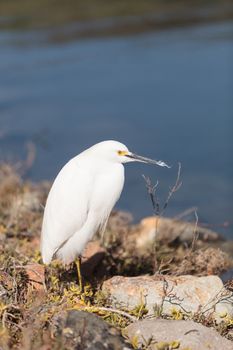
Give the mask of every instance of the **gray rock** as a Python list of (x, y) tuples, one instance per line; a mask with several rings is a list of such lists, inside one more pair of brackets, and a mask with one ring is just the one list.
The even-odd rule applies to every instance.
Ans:
[[(178, 348), (176, 349), (205, 350), (233, 350), (233, 342), (230, 341), (224, 338), (213, 329), (204, 326), (198, 323), (192, 322), (194, 321), (155, 319), (150, 320), (142, 320), (129, 325), (125, 330), (125, 334), (131, 342), (135, 344), (139, 347), (143, 345), (150, 344), (147, 348), (152, 350), (163, 349), (171, 349)], [(174, 347), (171, 347), (173, 343)]]
[(57, 315), (53, 320), (54, 325), (53, 328), (53, 334), (57, 339), (62, 348), (80, 350), (127, 350), (131, 349), (117, 329), (108, 324), (99, 317), (93, 314), (87, 312), (75, 310), (69, 310)]
[(104, 282), (102, 288), (103, 291), (108, 294), (111, 301), (115, 307), (124, 307), (132, 309), (141, 304), (144, 303), (149, 315), (155, 315), (157, 309), (164, 314), (171, 315), (178, 311), (188, 315), (198, 312), (202, 312), (206, 316), (211, 314), (220, 321), (220, 316), (225, 315), (232, 317), (233, 313), (233, 293), (225, 289), (221, 280), (218, 276), (208, 276), (200, 277), (188, 275), (182, 276), (148, 276), (128, 277), (116, 276)]

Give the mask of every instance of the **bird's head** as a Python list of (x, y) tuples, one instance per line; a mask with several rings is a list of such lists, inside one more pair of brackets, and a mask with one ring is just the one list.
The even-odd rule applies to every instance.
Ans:
[(169, 167), (166, 163), (160, 160), (154, 160), (144, 157), (138, 155), (129, 151), (127, 147), (123, 144), (117, 141), (110, 140), (108, 141), (104, 141), (97, 144), (92, 147), (91, 146), (91, 150), (95, 152), (98, 156), (107, 161), (110, 161), (124, 164), (122, 163), (134, 162), (134, 161), (158, 165), (164, 167)]

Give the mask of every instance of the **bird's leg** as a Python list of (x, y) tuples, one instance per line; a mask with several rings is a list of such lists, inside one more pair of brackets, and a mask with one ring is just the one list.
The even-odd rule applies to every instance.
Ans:
[(78, 279), (80, 290), (81, 294), (83, 291), (82, 279), (81, 270), (81, 257), (77, 257), (79, 258), (76, 261), (76, 265), (77, 269)]

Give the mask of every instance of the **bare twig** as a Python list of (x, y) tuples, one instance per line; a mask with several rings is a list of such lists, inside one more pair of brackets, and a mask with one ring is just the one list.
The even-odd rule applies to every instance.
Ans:
[(194, 212), (195, 214), (195, 224), (193, 234), (193, 238), (191, 246), (191, 251), (192, 253), (195, 249), (196, 243), (198, 239), (199, 234), (197, 230), (198, 220), (198, 215), (196, 211)]
[(162, 216), (167, 207), (170, 200), (173, 194), (179, 190), (182, 184), (181, 180), (180, 182), (181, 167), (181, 163), (179, 161), (178, 165), (178, 169), (176, 181), (174, 185), (170, 190), (169, 192), (166, 200), (162, 210), (160, 214), (160, 216)]
[(161, 304), (160, 308), (162, 313), (163, 311), (165, 301), (166, 302), (170, 303), (171, 305), (175, 305), (180, 307), (185, 314), (189, 314), (190, 312), (185, 309), (182, 304), (182, 303), (184, 299), (179, 297), (173, 292), (174, 286), (174, 285), (169, 286), (169, 283), (165, 277), (163, 277), (163, 292)]
[(166, 200), (161, 211), (160, 206), (160, 204), (158, 199), (156, 195), (156, 190), (158, 186), (158, 180), (154, 186), (150, 178), (145, 176), (146, 175), (142, 175), (146, 183), (146, 187), (151, 200), (154, 213), (155, 217), (155, 230), (154, 251), (154, 272), (156, 272), (158, 268), (158, 264), (156, 250), (156, 238), (158, 231), (158, 227), (159, 219), (164, 213), (173, 194), (177, 191), (178, 191), (182, 184), (180, 180), (181, 168), (181, 164), (179, 161), (178, 166), (178, 170), (176, 179), (175, 183), (170, 189)]
[(3, 307), (2, 320), (2, 324), (3, 328), (6, 328), (7, 316), (12, 316), (10, 317), (16, 318), (16, 316), (8, 312), (8, 309), (12, 309), (11, 308), (16, 310), (20, 310), (21, 309), (17, 306), (13, 304), (8, 304)]
[[(94, 307), (94, 310), (101, 311), (111, 312), (119, 314), (135, 322), (137, 319), (137, 318), (123, 311), (117, 309), (105, 307)], [(92, 308), (93, 307), (89, 308), (92, 309)]]
[(155, 215), (161, 217), (164, 213), (173, 194), (179, 190), (182, 184), (182, 181), (180, 181), (181, 169), (181, 164), (179, 161), (178, 166), (178, 170), (176, 179), (175, 183), (169, 190), (169, 192), (165, 202), (163, 206), (162, 210), (160, 210), (160, 205), (157, 197), (156, 196), (156, 190), (158, 186), (158, 180), (154, 186), (150, 178), (145, 176), (146, 175), (142, 175), (146, 183), (146, 187), (151, 200), (154, 212)]
[(189, 208), (183, 211), (179, 214), (174, 217), (175, 220), (179, 220), (191, 214), (196, 211), (197, 211), (198, 208), (196, 207), (193, 207)]
[(206, 303), (208, 304), (203, 305), (201, 309), (202, 314), (204, 314), (212, 310), (214, 311), (217, 304), (218, 304), (221, 302), (226, 302), (232, 305), (233, 301), (233, 292), (226, 289), (224, 285), (219, 292), (210, 300)]
[[(158, 221), (160, 213), (160, 206), (159, 201), (156, 195), (156, 189), (158, 186), (158, 179), (155, 185), (153, 185), (150, 178), (145, 176), (146, 175), (142, 175), (146, 183), (146, 187), (151, 200), (154, 213), (156, 219), (155, 222), (155, 237), (157, 236), (158, 228)], [(158, 267), (158, 264), (156, 250), (156, 238), (154, 241), (154, 272), (156, 272)]]
[(158, 265), (158, 269), (157, 273), (163, 275), (164, 272), (167, 272), (171, 269), (167, 268), (164, 268), (167, 266), (173, 261), (173, 257), (169, 259), (169, 260), (165, 262), (164, 263), (162, 259), (159, 266)]
[(160, 209), (158, 198), (156, 197), (155, 193), (159, 183), (158, 184), (158, 179), (155, 185), (153, 185), (150, 178), (145, 176), (146, 175), (142, 175), (146, 183), (146, 187), (151, 200), (153, 209), (156, 216), (159, 215)]

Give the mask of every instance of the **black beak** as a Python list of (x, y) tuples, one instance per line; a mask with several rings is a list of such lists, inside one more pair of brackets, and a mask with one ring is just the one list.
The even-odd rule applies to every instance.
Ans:
[(171, 167), (164, 162), (160, 160), (154, 160), (144, 157), (138, 155), (133, 153), (130, 153), (126, 155), (129, 158), (133, 159), (133, 160), (145, 163), (158, 165), (159, 166), (170, 168)]

